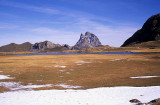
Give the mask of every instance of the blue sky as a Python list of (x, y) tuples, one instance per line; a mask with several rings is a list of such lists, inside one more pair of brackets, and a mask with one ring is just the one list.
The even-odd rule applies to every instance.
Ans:
[(78, 40), (81, 33), (85, 33), (87, 31), (96, 34), (102, 43), (102, 44), (107, 45), (118, 47), (119, 46), (136, 31), (141, 28), (143, 24), (150, 16), (160, 13), (160, 0), (0, 0), (0, 46), (5, 45), (11, 43), (16, 43), (20, 44), (28, 41), (29, 42), (33, 43), (48, 40), (54, 43), (74, 45)]

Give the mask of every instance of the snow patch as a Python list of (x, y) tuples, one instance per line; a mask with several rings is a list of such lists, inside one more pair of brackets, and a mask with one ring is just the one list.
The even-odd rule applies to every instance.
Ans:
[(28, 83), (28, 85), (33, 85), (33, 83)]
[(76, 64), (79, 65), (83, 65), (81, 64)]
[(143, 102), (144, 103), (148, 102), (154, 99), (156, 99), (160, 97), (159, 90), (160, 92), (160, 86), (154, 86), (152, 87), (108, 87), (91, 89), (83, 90), (50, 90), (30, 91), (16, 91), (12, 92), (0, 93), (0, 105), (45, 105), (90, 105), (136, 105), (131, 103), (128, 101), (132, 99), (137, 99)]
[(2, 86), (6, 88), (8, 88), (12, 90), (14, 90), (14, 88), (16, 88), (22, 85), (20, 85), (20, 82), (19, 82), (0, 82), (0, 86)]
[(57, 65), (55, 66), (54, 67), (66, 68), (66, 66), (62, 66)]
[(43, 66), (46, 67), (55, 67), (53, 66)]
[(70, 69), (70, 71), (75, 71), (72, 69)]
[(70, 72), (66, 72), (66, 74), (70, 74)]
[(52, 84), (38, 85), (32, 85), (30, 82), (29, 85), (24, 86), (23, 84), (22, 86), (20, 82), (0, 82), (0, 86), (2, 86), (6, 88), (9, 88), (11, 90), (18, 90), (31, 89), (36, 88), (47, 87), (51, 87), (52, 85)]
[(64, 88), (74, 89), (78, 88), (82, 88), (84, 86), (79, 86), (67, 85), (66, 83), (63, 83), (59, 84), (53, 85), (56, 86)]
[(48, 87), (52, 87), (52, 84), (47, 84), (43, 85), (31, 85), (21, 86), (18, 88), (23, 89), (27, 88), (28, 90), (28, 88), (31, 89), (35, 88)]
[(5, 79), (15, 79), (12, 77), (8, 77), (11, 75), (0, 75), (0, 80)]
[(112, 61), (118, 61), (123, 59), (115, 59), (113, 60), (109, 60)]
[(82, 64), (86, 63), (90, 63), (92, 62), (82, 61), (77, 61), (74, 63)]
[(141, 79), (146, 78), (151, 78), (160, 77), (160, 76), (139, 76), (135, 77), (131, 77), (129, 78), (134, 79), (143, 78)]
[(61, 72), (67, 71), (65, 70), (58, 70)]
[[(110, 60), (111, 61), (115, 61), (125, 60), (130, 61), (130, 59), (126, 58), (122, 58), (118, 59)], [(123, 62), (124, 61), (122, 61), (122, 62)]]
[(66, 68), (66, 66), (54, 65), (56, 66), (43, 66), (46, 67), (55, 67)]

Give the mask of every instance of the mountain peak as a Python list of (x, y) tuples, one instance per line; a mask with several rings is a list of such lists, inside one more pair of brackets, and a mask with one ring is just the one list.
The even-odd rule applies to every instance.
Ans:
[(80, 38), (76, 44), (77, 45), (74, 45), (72, 49), (77, 49), (90, 48), (102, 46), (102, 45), (97, 36), (89, 32), (86, 32), (85, 35), (81, 34), (80, 37)]
[(87, 32), (86, 31), (85, 36), (90, 35), (93, 33)]

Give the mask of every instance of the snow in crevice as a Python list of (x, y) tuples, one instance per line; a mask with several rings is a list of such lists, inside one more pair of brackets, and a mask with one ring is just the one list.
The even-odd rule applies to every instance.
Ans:
[(139, 76), (135, 77), (129, 77), (132, 79), (140, 79), (141, 78), (142, 79), (147, 78), (151, 78), (160, 77), (160, 76)]

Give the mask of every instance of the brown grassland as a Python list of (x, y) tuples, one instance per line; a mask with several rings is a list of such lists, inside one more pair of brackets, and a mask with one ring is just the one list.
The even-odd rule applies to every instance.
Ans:
[[(67, 85), (80, 86), (85, 86), (80, 89), (84, 89), (100, 87), (123, 86), (160, 86), (160, 77), (154, 78), (136, 79), (132, 79), (129, 77), (140, 76), (145, 76), (160, 75), (160, 53), (147, 53), (145, 54), (122, 55), (98, 55), (93, 54), (79, 55), (41, 55), (19, 56), (0, 56), (0, 71), (0, 75), (10, 75), (10, 77), (14, 77), (14, 79), (10, 79), (0, 80), (0, 82), (21, 82), (22, 85), (26, 85), (30, 83), (37, 85), (50, 84), (57, 84), (66, 83)], [(39, 88), (35, 90), (52, 89), (63, 89), (62, 87), (56, 86)], [(0, 85), (0, 92), (6, 91), (10, 90)], [(66, 66), (65, 68), (57, 67), (53, 67), (57, 65), (60, 66)], [(64, 70), (66, 71), (59, 71)]]

